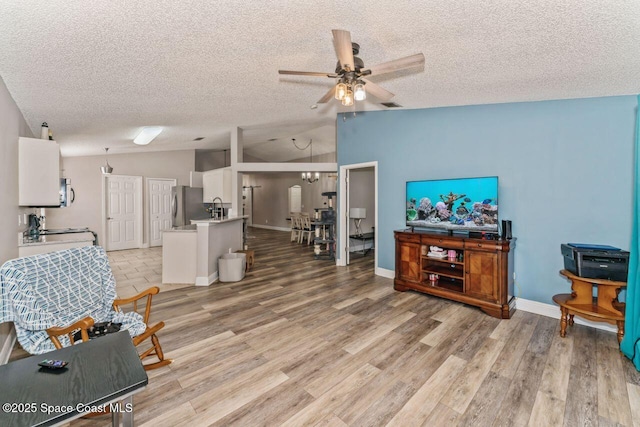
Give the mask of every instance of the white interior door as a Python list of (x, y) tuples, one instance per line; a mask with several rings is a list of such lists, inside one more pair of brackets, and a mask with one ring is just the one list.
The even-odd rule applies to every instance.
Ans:
[(141, 247), (142, 241), (142, 201), (142, 177), (136, 177), (111, 175), (106, 178), (106, 223), (107, 245), (107, 250), (117, 250), (137, 248)]
[(288, 188), (288, 194), (289, 212), (301, 212), (302, 200), (301, 188), (299, 185), (295, 185)]
[(162, 245), (162, 232), (171, 228), (172, 224), (171, 199), (171, 187), (176, 185), (176, 179), (147, 179), (148, 202), (149, 222), (149, 246), (153, 247)]

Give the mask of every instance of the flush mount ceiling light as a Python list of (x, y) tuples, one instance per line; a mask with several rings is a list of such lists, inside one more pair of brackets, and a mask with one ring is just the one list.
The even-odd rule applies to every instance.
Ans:
[(108, 162), (108, 152), (109, 148), (104, 148), (106, 157), (106, 164), (103, 166), (101, 166), (101, 170), (102, 174), (111, 174), (113, 170), (113, 167), (110, 166)]
[(163, 129), (162, 127), (156, 127), (143, 127), (141, 132), (136, 137), (133, 142), (138, 145), (147, 145), (161, 133)]

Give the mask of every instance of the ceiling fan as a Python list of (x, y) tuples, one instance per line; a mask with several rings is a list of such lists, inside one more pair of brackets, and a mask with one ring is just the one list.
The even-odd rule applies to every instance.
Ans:
[(423, 66), (425, 62), (424, 54), (420, 53), (380, 64), (366, 68), (362, 60), (356, 56), (359, 52), (360, 46), (352, 42), (350, 32), (345, 30), (337, 30), (332, 30), (334, 47), (338, 58), (335, 73), (330, 73), (299, 71), (279, 70), (279, 74), (335, 78), (336, 84), (317, 103), (325, 103), (334, 97), (342, 102), (346, 106), (351, 106), (356, 101), (365, 100), (367, 92), (382, 101), (388, 101), (395, 95), (364, 77), (378, 75), (406, 69)]

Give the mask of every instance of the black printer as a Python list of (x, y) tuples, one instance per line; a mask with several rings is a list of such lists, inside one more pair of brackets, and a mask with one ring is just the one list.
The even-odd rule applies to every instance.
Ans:
[(607, 245), (599, 245), (572, 243), (561, 244), (561, 250), (564, 260), (564, 265), (565, 269), (578, 276), (583, 278), (606, 279), (616, 281), (626, 282), (627, 278), (629, 258), (629, 252)]

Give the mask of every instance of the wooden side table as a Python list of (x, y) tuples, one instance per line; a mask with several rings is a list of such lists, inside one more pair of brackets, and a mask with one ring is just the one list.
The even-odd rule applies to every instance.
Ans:
[(242, 253), (246, 254), (246, 265), (245, 272), (249, 272), (251, 269), (254, 263), (254, 250), (247, 249), (249, 250), (239, 250), (235, 252), (238, 253)]
[[(561, 312), (560, 335), (565, 338), (567, 325), (572, 326), (574, 322), (574, 315), (576, 314), (589, 320), (611, 323), (617, 325), (618, 330), (617, 334), (618, 342), (622, 340), (624, 333), (625, 304), (618, 301), (618, 295), (623, 287), (627, 286), (626, 282), (613, 281), (604, 279), (582, 278), (566, 270), (561, 270), (560, 273), (572, 282), (572, 294), (558, 294), (553, 296), (553, 301), (560, 306)], [(596, 287), (596, 297), (592, 290)]]

